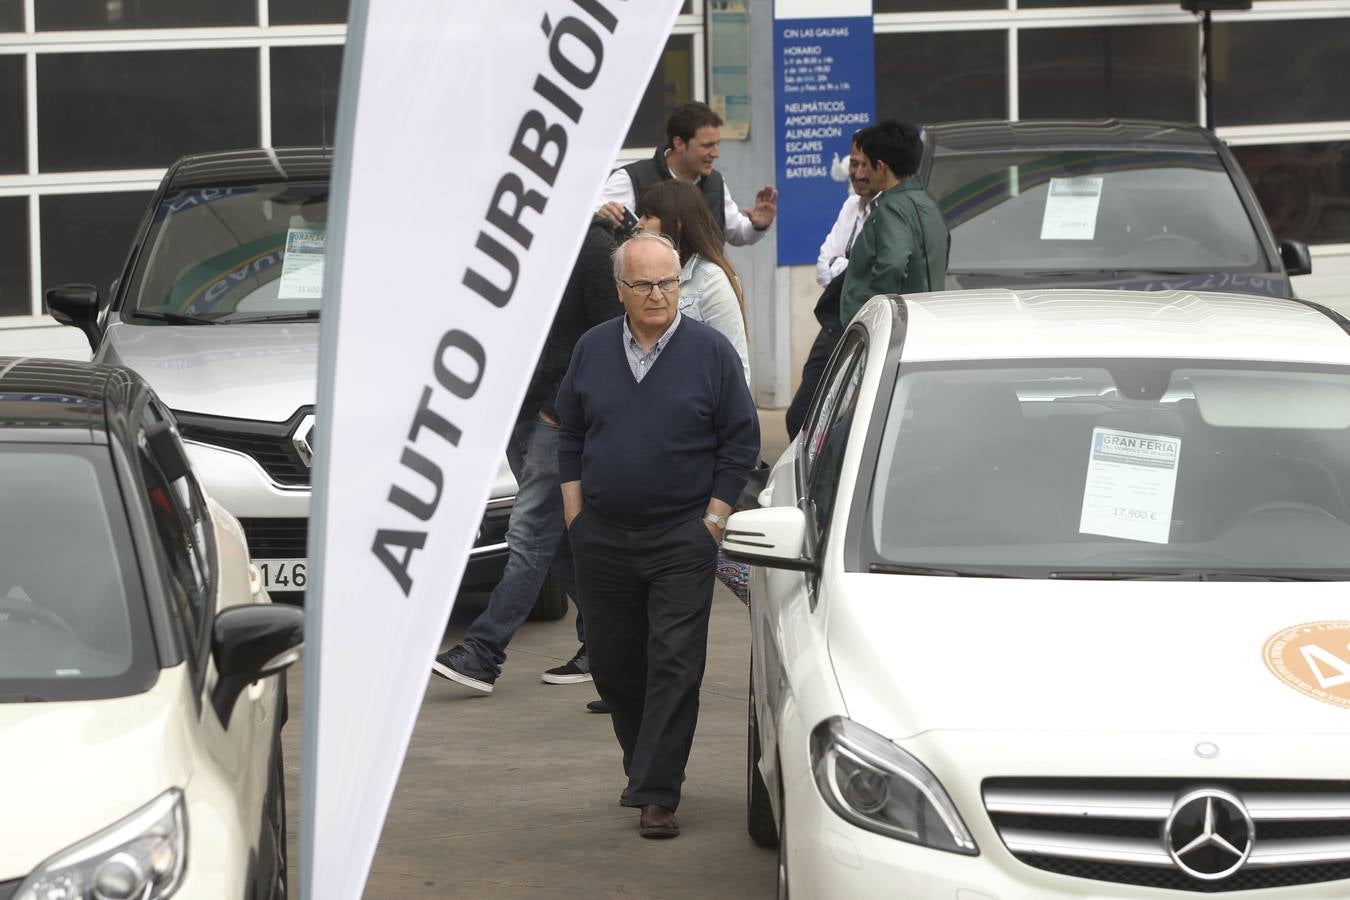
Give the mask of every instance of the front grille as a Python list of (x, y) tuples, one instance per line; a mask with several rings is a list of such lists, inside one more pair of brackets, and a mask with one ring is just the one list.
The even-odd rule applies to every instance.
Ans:
[(279, 423), (207, 416), (178, 412), (174, 413), (180, 435), (183, 439), (243, 453), (254, 459), (277, 484), (294, 487), (310, 486), (311, 470), (293, 443), (296, 429), (304, 418), (313, 412), (312, 406), (299, 409), (288, 421)]
[[(241, 518), (240, 522), (244, 532), (252, 559), (298, 559), (307, 558), (307, 534), (308, 520), (304, 518)], [(504, 543), (510, 510), (509, 505), (503, 506), (501, 500), (490, 504), (480, 524), (474, 546), (476, 548)]]
[(307, 558), (307, 519), (303, 518), (240, 518), (252, 559), (298, 559)]
[[(1006, 848), (1022, 863), (1060, 875), (1154, 888), (1201, 893), (1253, 891), (1350, 879), (1350, 781), (1236, 780), (1199, 782), (1179, 779), (1042, 779), (1002, 778), (987, 780), (983, 786), (985, 807)], [(1199, 788), (1215, 788), (1239, 799), (1252, 821), (1254, 832), (1247, 861), (1230, 876), (1204, 881), (1182, 870), (1169, 855), (1163, 828), (1179, 799)], [(1246, 837), (1245, 824), (1238, 829)]]

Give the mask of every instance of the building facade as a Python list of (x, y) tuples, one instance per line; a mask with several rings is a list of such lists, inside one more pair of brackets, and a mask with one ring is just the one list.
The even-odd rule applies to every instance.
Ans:
[[(170, 162), (184, 153), (263, 145), (321, 144), (331, 141), (346, 25), (345, 0), (0, 0), (0, 329), (51, 323), (42, 313), (42, 288), (65, 282), (93, 282), (105, 293), (121, 264), (150, 192)], [(1124, 116), (1203, 122), (1204, 101), (1199, 70), (1200, 27), (1177, 3), (1142, 0), (873, 0), (876, 114), (917, 122), (959, 119)], [(1350, 0), (1255, 0), (1252, 10), (1214, 14), (1212, 54), (1216, 131), (1231, 144), (1259, 194), (1277, 237), (1302, 239), (1312, 247), (1315, 271), (1297, 284), (1304, 296), (1350, 299), (1350, 94), (1340, 82), (1350, 68)], [(813, 334), (809, 272), (774, 272), (771, 239), (738, 258), (754, 306), (756, 394), (765, 406), (786, 402), (797, 359)], [(622, 160), (649, 155), (662, 139), (666, 111), (687, 99), (707, 99), (710, 20), (729, 0), (686, 0), (625, 142)], [(724, 143), (722, 167), (745, 205), (772, 166), (771, 88), (773, 0), (730, 0), (744, 4), (751, 16), (751, 130), (747, 140)]]

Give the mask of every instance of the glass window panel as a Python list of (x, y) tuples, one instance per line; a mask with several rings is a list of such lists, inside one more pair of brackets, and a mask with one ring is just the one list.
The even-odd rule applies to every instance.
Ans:
[(1052, 8), (1081, 6), (1086, 7), (1108, 5), (1112, 6), (1135, 5), (1146, 5), (1163, 6), (1169, 11), (1176, 9), (1179, 4), (1174, 0), (1170, 2), (1155, 0), (1019, 0), (1018, 7), (1026, 9), (1033, 8)]
[(26, 125), (25, 58), (21, 55), (0, 55), (0, 173), (25, 173), (27, 168), (26, 155)]
[(1277, 239), (1294, 238), (1310, 243), (1350, 243), (1350, 141), (1339, 142), (1233, 147), (1233, 152), (1252, 183)]
[(119, 277), (137, 229), (151, 196), (150, 192), (136, 191), (73, 195), (48, 195), (40, 199), (42, 266), (42, 286), (46, 288), (70, 282), (93, 283), (99, 288), (101, 298), (106, 302), (112, 281)]
[(0, 197), (0, 247), (5, 248), (0, 254), (0, 316), (15, 315), (27, 315), (31, 313), (29, 271), (28, 197)]
[(13, 32), (22, 31), (24, 27), (23, 14), (23, 0), (0, 0), (0, 32), (13, 31)]
[(251, 147), (259, 144), (258, 87), (258, 51), (250, 49), (42, 54), (38, 57), (39, 161), (42, 172), (106, 169), (165, 167), (186, 153)]
[(256, 0), (116, 0), (36, 0), (35, 11), (37, 30), (198, 27), (257, 25)]
[(874, 13), (896, 13), (930, 11), (946, 11), (984, 9), (1007, 9), (1007, 0), (874, 0)]
[(1019, 32), (1020, 117), (1025, 118), (1069, 117), (1127, 117), (1194, 122), (1197, 116), (1197, 35), (1193, 25), (1025, 30)]
[(343, 46), (309, 46), (305, 47), (278, 47), (271, 50), (272, 140), (274, 146), (327, 145), (333, 144)]
[(348, 0), (269, 0), (269, 20), (272, 25), (321, 23), (343, 23), (347, 22)]
[(1214, 48), (1214, 101), (1216, 125), (1269, 124), (1308, 121), (1336, 121), (1350, 119), (1350, 96), (1336, 72), (1345, 73), (1350, 55), (1350, 19), (1267, 21), (1256, 23), (1216, 23), (1213, 28)]
[(915, 34), (876, 34), (875, 41), (877, 114), (879, 119), (891, 118), (914, 123), (986, 118), (1007, 118), (1007, 34), (1004, 30)]
[(624, 142), (625, 147), (665, 146), (665, 121), (676, 107), (693, 99), (693, 35), (672, 35), (668, 40), (661, 58), (644, 93)]

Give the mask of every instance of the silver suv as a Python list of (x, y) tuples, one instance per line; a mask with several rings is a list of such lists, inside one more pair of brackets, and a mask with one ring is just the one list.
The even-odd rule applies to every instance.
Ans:
[[(302, 592), (307, 584), (307, 522), (315, 431), (316, 378), (331, 151), (318, 148), (244, 150), (184, 157), (169, 168), (148, 207), (120, 277), (113, 284), (105, 307), (94, 285), (64, 285), (46, 291), (48, 309), (58, 321), (83, 330), (98, 361), (128, 366), (141, 374), (172, 409), (193, 464), (211, 495), (242, 521), (254, 563), (272, 595)], [(502, 461), (460, 590), (487, 591), (498, 581), (508, 553), (504, 535), (517, 484)], [(534, 614), (541, 619), (562, 617), (567, 597), (547, 581)]]

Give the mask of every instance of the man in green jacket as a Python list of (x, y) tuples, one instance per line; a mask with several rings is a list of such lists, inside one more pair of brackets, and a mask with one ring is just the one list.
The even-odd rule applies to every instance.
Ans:
[(855, 140), (864, 158), (863, 169), (873, 188), (880, 192), (873, 211), (853, 244), (842, 290), (840, 318), (846, 326), (865, 303), (877, 294), (903, 294), (944, 289), (950, 236), (938, 206), (916, 177), (923, 149), (919, 131), (911, 125), (888, 120), (860, 130)]

